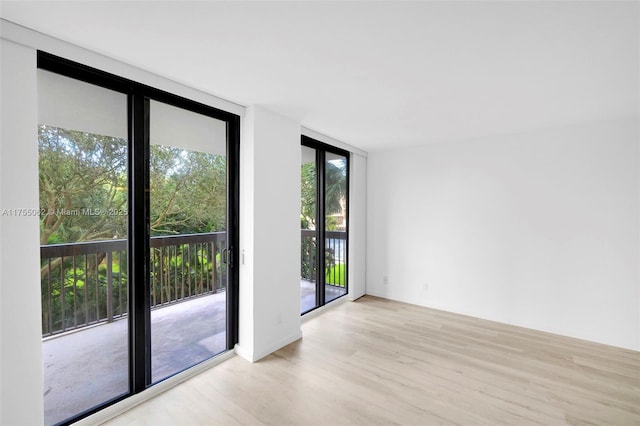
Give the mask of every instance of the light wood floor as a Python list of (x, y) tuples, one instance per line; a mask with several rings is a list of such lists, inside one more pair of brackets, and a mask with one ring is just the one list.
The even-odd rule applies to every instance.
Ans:
[(417, 425), (450, 424), (472, 425), (589, 424), (640, 425), (640, 353), (534, 331), (367, 296), (354, 303), (345, 303), (303, 324), (303, 339), (284, 348), (253, 365), (236, 356), (114, 419), (109, 425), (235, 425), (239, 424), (298, 425)]

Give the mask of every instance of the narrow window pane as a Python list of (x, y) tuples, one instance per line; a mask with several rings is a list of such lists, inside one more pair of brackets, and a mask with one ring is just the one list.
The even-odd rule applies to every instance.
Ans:
[(346, 294), (347, 250), (347, 159), (343, 156), (327, 152), (325, 164), (325, 255), (325, 303)]
[(305, 313), (313, 309), (318, 306), (316, 285), (317, 287), (317, 261), (316, 257), (317, 249), (317, 230), (316, 226), (317, 218), (317, 207), (316, 203), (317, 191), (316, 150), (302, 145), (301, 168), (301, 276), (300, 280), (301, 292), (301, 313)]
[(226, 308), (227, 268), (226, 259), (227, 237), (227, 189), (226, 122), (154, 101), (150, 101), (150, 225), (151, 235), (150, 272), (152, 381), (156, 382), (190, 367), (224, 351), (226, 347)]
[(127, 253), (127, 222), (128, 206), (127, 183), (127, 99), (125, 95), (45, 71), (38, 70), (39, 120), (38, 130), (41, 267), (41, 283), (45, 424), (58, 423), (128, 392), (128, 330), (126, 322), (128, 302)]

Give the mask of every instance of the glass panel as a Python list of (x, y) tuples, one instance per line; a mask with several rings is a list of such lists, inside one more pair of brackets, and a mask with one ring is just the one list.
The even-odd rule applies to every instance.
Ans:
[(128, 303), (127, 246), (127, 99), (125, 95), (38, 69), (38, 86), (39, 202), (40, 206), (41, 284), (45, 424), (57, 423), (129, 392), (127, 315)]
[(346, 231), (347, 217), (347, 161), (346, 157), (327, 152), (325, 164), (325, 285), (325, 304), (345, 294), (346, 290), (347, 235)]
[(301, 168), (301, 276), (300, 280), (301, 290), (301, 313), (304, 313), (318, 306), (318, 301), (316, 295), (316, 281), (317, 273), (316, 252), (317, 247), (316, 228), (316, 223), (317, 217), (316, 210), (317, 183), (316, 160), (316, 150), (302, 145)]
[(157, 102), (150, 101), (150, 217), (151, 243), (150, 264), (152, 381), (157, 382), (226, 350), (226, 304), (227, 270), (225, 261), (227, 212), (226, 149), (226, 122)]

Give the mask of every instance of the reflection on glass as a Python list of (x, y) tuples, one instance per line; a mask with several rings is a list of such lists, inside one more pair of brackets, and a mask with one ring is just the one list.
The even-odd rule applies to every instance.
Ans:
[(39, 121), (38, 132), (39, 162), (39, 204), (41, 259), (41, 284), (45, 425), (58, 423), (128, 392), (128, 331), (126, 318), (128, 305), (127, 250), (127, 128), (126, 123), (127, 99), (124, 95), (44, 71), (38, 70)]
[(157, 102), (150, 101), (150, 218), (151, 240), (150, 267), (152, 381), (156, 382), (201, 362), (225, 350), (226, 346), (226, 299), (227, 273), (225, 260), (227, 192), (226, 171), (226, 124), (219, 120)]
[(318, 301), (316, 295), (316, 284), (317, 271), (316, 254), (317, 250), (316, 227), (317, 216), (316, 211), (317, 182), (316, 161), (316, 150), (302, 145), (301, 170), (301, 277), (300, 281), (301, 289), (301, 313), (304, 313), (318, 306)]
[(327, 152), (325, 162), (325, 256), (325, 304), (346, 293), (346, 266), (347, 240), (346, 235), (347, 213), (347, 159), (343, 156)]

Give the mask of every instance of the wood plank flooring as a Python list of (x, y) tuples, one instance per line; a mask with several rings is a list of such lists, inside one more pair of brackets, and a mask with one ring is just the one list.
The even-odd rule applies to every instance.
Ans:
[(353, 303), (344, 303), (305, 323), (302, 339), (253, 364), (236, 356), (112, 420), (108, 425), (435, 425), (559, 425), (563, 424), (640, 425), (640, 353), (373, 297), (367, 296)]

